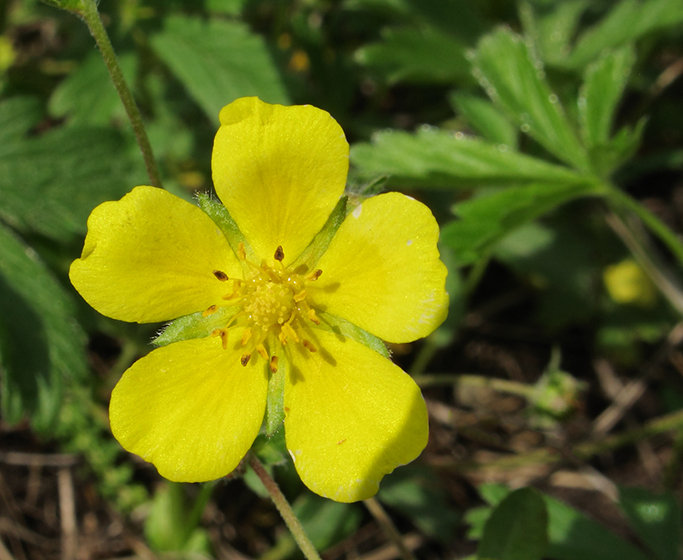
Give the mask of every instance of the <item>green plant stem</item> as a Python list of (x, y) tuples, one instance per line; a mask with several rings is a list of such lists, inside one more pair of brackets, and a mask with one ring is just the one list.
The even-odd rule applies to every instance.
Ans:
[(308, 537), (300, 521), (275, 481), (267, 471), (263, 465), (253, 453), (250, 453), (248, 457), (249, 464), (262, 482), (301, 550), (308, 560), (321, 560), (318, 553)]
[(421, 387), (425, 387), (439, 385), (458, 385), (474, 387), (489, 388), (498, 391), (518, 395), (532, 401), (536, 392), (534, 386), (508, 380), (488, 377), (472, 374), (425, 374), (413, 376), (414, 381)]
[(609, 185), (605, 185), (607, 199), (611, 204), (618, 215), (622, 216), (624, 210), (630, 211), (636, 214), (642, 221), (668, 248), (678, 261), (678, 263), (683, 267), (683, 244), (676, 234), (663, 222), (646, 208), (626, 193), (616, 187)]
[(94, 38), (99, 48), (112, 80), (125, 108), (144, 159), (151, 185), (162, 188), (162, 183), (150, 143), (140, 114), (132, 93), (125, 80), (112, 45), (100, 17), (95, 0), (80, 0), (80, 8), (76, 13), (82, 17)]
[[(642, 427), (607, 437), (598, 441), (586, 442), (574, 446), (572, 450), (574, 457), (583, 460), (587, 460), (596, 455), (615, 450), (619, 448), (665, 432), (683, 430), (683, 411), (679, 411), (654, 419)], [(512, 469), (523, 467), (528, 465), (551, 464), (559, 463), (566, 460), (566, 456), (555, 449), (549, 448), (545, 448), (521, 455), (507, 455), (495, 460), (491, 460), (484, 463), (465, 461), (459, 462), (449, 458), (435, 458), (428, 461), (435, 468), (450, 472), (464, 472), (481, 470)]]
[(378, 523), (389, 540), (396, 546), (399, 551), (400, 555), (403, 560), (416, 560), (415, 557), (406, 545), (403, 539), (390, 518), (382, 506), (376, 498), (372, 497), (364, 500), (365, 505)]

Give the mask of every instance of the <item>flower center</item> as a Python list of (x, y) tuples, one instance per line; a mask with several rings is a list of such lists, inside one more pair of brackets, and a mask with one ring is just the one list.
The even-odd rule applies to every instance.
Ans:
[(273, 340), (284, 346), (291, 342), (301, 344), (311, 352), (317, 351), (314, 345), (304, 336), (309, 322), (316, 325), (320, 323), (313, 308), (309, 304), (306, 297), (306, 284), (316, 280), (323, 273), (319, 269), (307, 274), (286, 268), (281, 264), (284, 258), (283, 248), (279, 246), (275, 253), (276, 266), (272, 267), (264, 262), (259, 266), (247, 260), (243, 246), (240, 245), (239, 256), (252, 270), (246, 279), (230, 279), (224, 272), (216, 270), (212, 273), (220, 281), (228, 283), (232, 289), (223, 296), (220, 304), (210, 306), (203, 314), (207, 316), (217, 311), (219, 306), (240, 306), (241, 310), (235, 314), (224, 328), (215, 329), (211, 334), (222, 338), (223, 348), (227, 349), (230, 330), (235, 327), (244, 327), (240, 345), (245, 349), (240, 360), (245, 367), (249, 362), (254, 351), (268, 361), (272, 372), (277, 372), (277, 359), (274, 348), (270, 348), (270, 357), (265, 345), (266, 339), (271, 332), (277, 335)]

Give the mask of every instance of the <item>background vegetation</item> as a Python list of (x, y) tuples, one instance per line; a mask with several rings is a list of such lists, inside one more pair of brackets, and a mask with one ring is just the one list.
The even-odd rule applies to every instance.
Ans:
[[(675, 560), (680, 557), (683, 438), (683, 292), (681, 288), (683, 204), (683, 4), (678, 0), (482, 0), (102, 0), (99, 9), (146, 124), (165, 188), (187, 199), (211, 188), (210, 156), (220, 108), (239, 96), (256, 95), (269, 102), (315, 105), (329, 111), (342, 125), (352, 145), (349, 191), (359, 197), (388, 189), (404, 191), (430, 205), (442, 226), (442, 255), (449, 268), (450, 314), (446, 324), (425, 341), (391, 348), (395, 358), (421, 384), (431, 415), (430, 444), (419, 460), (386, 478), (378, 497), (416, 557), (585, 560)], [(124, 453), (108, 432), (108, 394), (124, 370), (147, 351), (158, 325), (127, 325), (98, 316), (70, 287), (65, 271), (80, 253), (88, 214), (99, 202), (120, 198), (134, 186), (150, 182), (125, 113), (87, 27), (75, 15), (35, 0), (0, 0), (0, 559), (153, 557), (285, 559), (299, 554), (251, 470), (205, 485), (172, 485), (160, 479), (154, 468)], [(260, 450), (325, 558), (387, 559), (400, 555), (381, 529), (381, 512), (360, 504), (334, 504), (305, 491), (277, 441)]]

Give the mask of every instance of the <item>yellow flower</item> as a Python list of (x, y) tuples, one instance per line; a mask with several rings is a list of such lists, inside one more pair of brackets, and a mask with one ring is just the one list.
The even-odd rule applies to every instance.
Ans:
[(70, 280), (87, 302), (104, 315), (125, 321), (156, 322), (178, 318), (186, 338), (156, 349), (128, 368), (112, 393), (110, 416), (112, 431), (123, 447), (152, 463), (169, 480), (186, 482), (214, 480), (233, 471), (252, 445), (263, 424), (267, 402), (277, 402), (278, 378), (283, 392), (285, 443), (303, 482), (317, 494), (339, 501), (355, 501), (374, 495), (383, 476), (420, 455), (428, 439), (427, 411), (418, 386), (375, 345), (365, 343), (377, 337), (397, 344), (429, 335), (445, 318), (448, 298), (444, 288), (446, 272), (437, 252), (438, 227), (428, 208), (407, 196), (392, 192), (368, 199), (347, 215), (335, 231), (334, 217), (344, 190), (348, 168), (348, 145), (340, 126), (325, 112), (310, 106), (283, 107), (244, 97), (223, 108), (220, 115), (221, 126), (215, 139), (212, 161), (215, 190), (229, 212), (227, 229), (199, 208), (158, 188), (138, 187), (119, 201), (102, 204), (91, 213), (83, 253), (70, 267)]

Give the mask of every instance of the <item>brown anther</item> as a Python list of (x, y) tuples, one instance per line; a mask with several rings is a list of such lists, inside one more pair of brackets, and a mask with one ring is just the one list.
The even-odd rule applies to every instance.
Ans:
[(274, 259), (280, 262), (282, 262), (284, 258), (284, 252), (282, 246), (278, 246), (274, 254)]
[(289, 412), (290, 410), (290, 408), (288, 407), (284, 407), (284, 410), (285, 412)]
[(242, 366), (246, 367), (250, 360), (251, 356), (251, 354), (246, 353), (242, 355), (240, 359), (240, 362)]
[(257, 344), (256, 349), (259, 354), (264, 360), (268, 360), (268, 354), (263, 344)]
[(311, 352), (317, 352), (317, 348), (308, 340), (307, 339), (303, 339), (302, 342), (303, 346), (309, 350)]
[(217, 311), (217, 306), (215, 305), (211, 305), (211, 306), (206, 309), (206, 310), (202, 312), (202, 316), (205, 317), (209, 317), (207, 316), (211, 315)]
[(276, 373), (278, 370), (278, 357), (276, 356), (272, 356), (270, 360), (269, 366), (272, 373)]
[(315, 324), (320, 326), (320, 321), (316, 315), (315, 310), (311, 308), (310, 310), (309, 308), (307, 315), (309, 320)]
[(211, 334), (212, 337), (216, 337), (220, 336), (221, 338), (222, 346), (224, 350), (227, 349), (228, 341), (228, 331), (227, 329), (223, 329), (217, 328), (212, 331)]
[(339, 445), (343, 444), (346, 440), (347, 439), (343, 439), (339, 441), (338, 440), (337, 445)]
[(219, 270), (214, 270), (213, 273), (216, 278), (221, 281), (225, 281), (229, 280), (229, 279), (228, 275), (224, 272)]
[(306, 280), (313, 281), (317, 280), (321, 275), (322, 274), (322, 270), (321, 269), (317, 269), (306, 276)]
[(246, 252), (245, 247), (243, 242), (239, 242), (238, 247), (238, 256), (240, 260), (245, 261), (246, 261)]

